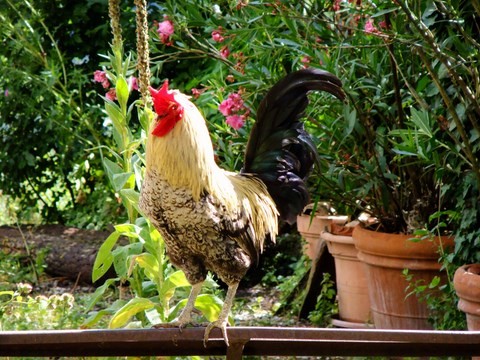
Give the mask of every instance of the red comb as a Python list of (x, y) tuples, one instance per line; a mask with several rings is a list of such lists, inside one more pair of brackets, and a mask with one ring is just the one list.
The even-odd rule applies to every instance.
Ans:
[(153, 87), (149, 87), (150, 93), (152, 97), (155, 111), (158, 115), (164, 116), (167, 112), (169, 110), (169, 106), (171, 102), (176, 102), (173, 92), (168, 90), (168, 80), (165, 80), (162, 87), (158, 90), (154, 89)]

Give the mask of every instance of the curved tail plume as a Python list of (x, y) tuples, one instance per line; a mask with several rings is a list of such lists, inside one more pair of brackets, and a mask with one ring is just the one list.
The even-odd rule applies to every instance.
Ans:
[(247, 146), (242, 173), (253, 173), (265, 183), (271, 196), (275, 202), (281, 218), (290, 223), (295, 222), (297, 216), (309, 202), (309, 194), (305, 181), (313, 166), (317, 153), (316, 147), (310, 135), (305, 131), (303, 123), (300, 121), (309, 102), (307, 95), (311, 90), (326, 91), (342, 100), (345, 98), (341, 81), (330, 72), (310, 68), (297, 71), (288, 75), (273, 86), (262, 101), (257, 112), (257, 120), (252, 129)]

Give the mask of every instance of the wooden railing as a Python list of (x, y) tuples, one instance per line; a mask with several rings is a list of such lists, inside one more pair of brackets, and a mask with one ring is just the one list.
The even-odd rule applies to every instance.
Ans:
[(175, 329), (111, 330), (8, 331), (0, 332), (0, 356), (60, 356), (64, 357), (83, 356), (162, 356), (227, 355), (227, 359), (241, 359), (242, 355), (297, 356), (474, 356), (480, 356), (480, 331), (450, 331), (343, 329), (284, 328), (268, 327), (233, 327), (228, 329), (230, 345), (227, 349), (219, 329), (213, 329), (206, 347), (203, 342), (204, 327), (199, 328)]

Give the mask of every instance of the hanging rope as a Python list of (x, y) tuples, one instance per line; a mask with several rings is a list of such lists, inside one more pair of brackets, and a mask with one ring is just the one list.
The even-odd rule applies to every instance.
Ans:
[(120, 49), (122, 44), (122, 31), (120, 23), (120, 0), (109, 0), (108, 5), (109, 14), (113, 37), (113, 42), (112, 44), (114, 49)]
[(149, 46), (148, 42), (149, 38), (148, 32), (147, 9), (146, 0), (134, 0), (136, 8), (136, 22), (137, 44), (137, 69), (139, 73), (138, 79), (138, 83), (144, 106), (151, 107), (151, 97), (148, 88), (150, 84), (149, 51)]
[[(137, 69), (139, 74), (138, 81), (139, 89), (143, 100), (144, 106), (151, 107), (152, 104), (150, 94), (148, 88), (150, 84), (149, 51), (149, 46), (148, 42), (149, 38), (148, 31), (147, 8), (146, 0), (133, 0), (136, 7), (136, 24), (137, 46)], [(109, 16), (111, 20), (111, 25), (113, 36), (113, 42), (112, 44), (114, 49), (122, 49), (122, 31), (120, 23), (120, 0), (108, 0), (109, 10)]]

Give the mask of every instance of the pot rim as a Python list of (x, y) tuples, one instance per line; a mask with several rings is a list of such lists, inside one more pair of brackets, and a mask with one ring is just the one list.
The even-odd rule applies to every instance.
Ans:
[(453, 236), (447, 236), (435, 237), (431, 240), (427, 239), (419, 241), (409, 241), (416, 237), (411, 234), (397, 234), (387, 233), (366, 229), (361, 224), (354, 228), (352, 236), (354, 240), (355, 245), (360, 252), (376, 256), (383, 256), (408, 259), (412, 260), (421, 259), (426, 259), (434, 261), (438, 261), (439, 255), (439, 246), (441, 243), (443, 248), (454, 247), (454, 240)]

